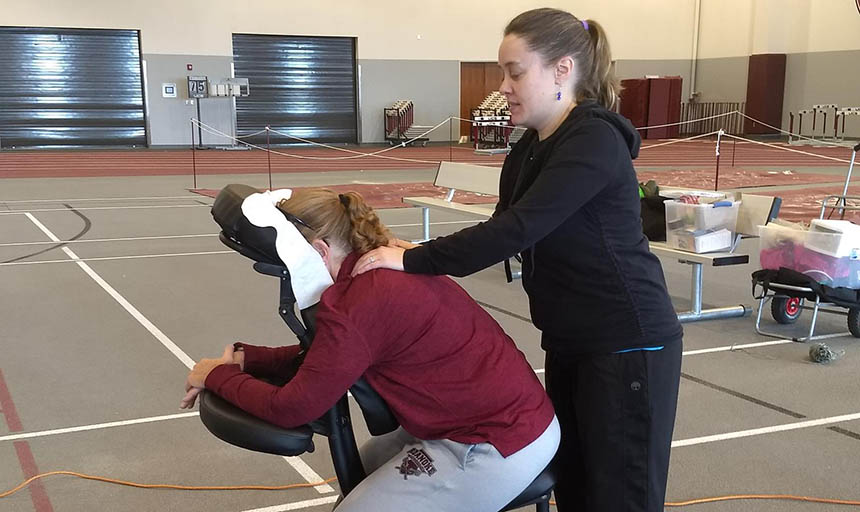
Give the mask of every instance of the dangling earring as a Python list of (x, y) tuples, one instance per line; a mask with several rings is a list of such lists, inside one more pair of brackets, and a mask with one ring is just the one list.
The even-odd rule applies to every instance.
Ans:
[(559, 101), (561, 100), (561, 91), (559, 91), (558, 90), (556, 98), (558, 102)]

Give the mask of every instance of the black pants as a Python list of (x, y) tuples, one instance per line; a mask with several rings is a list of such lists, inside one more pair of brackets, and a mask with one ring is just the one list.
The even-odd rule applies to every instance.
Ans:
[(648, 512), (663, 511), (680, 376), (682, 343), (676, 339), (658, 351), (638, 351), (616, 354), (563, 355), (557, 352), (548, 352), (546, 358), (546, 389), (554, 405), (561, 428), (561, 443), (554, 461), (558, 474), (555, 495), (559, 512), (587, 511), (592, 512)]

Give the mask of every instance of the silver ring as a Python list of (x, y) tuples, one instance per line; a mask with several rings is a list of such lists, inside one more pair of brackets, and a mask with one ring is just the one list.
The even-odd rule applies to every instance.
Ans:
[(370, 256), (368, 261), (371, 263), (373, 263), (375, 260), (376, 259), (372, 256)]

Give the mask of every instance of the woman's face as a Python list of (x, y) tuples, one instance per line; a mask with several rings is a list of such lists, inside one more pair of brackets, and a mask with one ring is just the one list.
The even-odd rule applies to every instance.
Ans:
[(556, 96), (562, 86), (558, 82), (557, 70), (555, 65), (546, 66), (540, 54), (529, 49), (525, 40), (514, 34), (506, 35), (499, 47), (498, 62), (504, 73), (504, 78), (499, 90), (507, 99), (511, 113), (511, 122), (515, 125), (538, 129), (550, 120), (557, 104)]

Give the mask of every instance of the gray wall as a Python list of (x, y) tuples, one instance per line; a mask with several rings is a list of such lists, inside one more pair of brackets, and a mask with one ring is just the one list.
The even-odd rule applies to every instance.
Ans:
[[(361, 143), (375, 143), (384, 141), (383, 116), (383, 109), (397, 100), (412, 100), (414, 104), (414, 124), (432, 126), (451, 116), (459, 116), (459, 61), (415, 60), (392, 60), (360, 59), (358, 63), (360, 67), (360, 107)], [(449, 141), (449, 130), (446, 124), (433, 132), (430, 136), (431, 141)], [(454, 141), (459, 137), (459, 123), (453, 123)]]
[[(361, 59), (358, 63), (360, 68), (360, 126), (362, 143), (383, 143), (383, 109), (397, 99), (412, 99), (415, 103), (415, 125), (433, 125), (450, 116), (459, 114), (459, 61)], [(187, 104), (186, 76), (190, 74), (221, 78), (230, 77), (231, 57), (144, 54), (146, 63), (148, 132), (151, 146), (187, 146), (190, 142), (189, 118), (196, 118), (196, 106)], [(841, 106), (860, 106), (860, 51), (788, 54), (782, 129), (789, 129), (788, 113), (820, 103), (835, 103)], [(745, 101), (749, 57), (701, 59), (697, 66), (697, 88), (702, 102)], [(689, 98), (690, 60), (618, 60), (615, 65), (619, 78), (634, 78), (646, 75), (680, 75), (683, 79), (682, 102)], [(225, 133), (235, 134), (235, 123), (231, 98), (206, 98), (201, 104), (201, 121)], [(846, 131), (848, 137), (860, 138), (860, 116), (847, 118)], [(177, 98), (162, 98), (161, 83), (177, 83)], [(207, 145), (229, 145), (229, 139), (204, 133), (202, 142)], [(450, 136), (446, 125), (430, 135), (432, 141), (447, 141)], [(459, 136), (459, 125), (453, 125), (455, 141)], [(194, 64), (194, 71), (185, 70), (188, 63)], [(828, 119), (828, 136), (832, 129), (832, 120)], [(805, 134), (812, 126), (806, 121)]]
[(681, 100), (684, 101), (689, 98), (690, 76), (690, 70), (691, 62), (688, 58), (681, 60), (617, 60), (615, 63), (615, 70), (616, 74), (620, 79), (637, 78), (642, 78), (646, 75), (673, 76), (682, 76), (682, 89)]
[(698, 60), (696, 75), (696, 89), (700, 93), (699, 102), (744, 102), (746, 98), (749, 56), (737, 57), (704, 59)]
[[(860, 107), (860, 54), (860, 50), (847, 51), (787, 54), (785, 89), (783, 108), (783, 126), (785, 130), (789, 125), (789, 112), (796, 112), (801, 109), (809, 109), (815, 104), (836, 104), (842, 107)], [(860, 116), (848, 116), (846, 120), (846, 137), (860, 138)], [(832, 111), (828, 111), (827, 136), (832, 136), (833, 124)], [(809, 135), (811, 131), (811, 121), (804, 115), (804, 135)], [(816, 136), (821, 136), (820, 124), (824, 119), (819, 114)]]
[[(189, 146), (191, 141), (190, 118), (197, 118), (197, 104), (189, 104), (186, 76), (207, 76), (211, 79), (230, 77), (231, 57), (153, 54), (144, 54), (143, 59), (146, 63), (147, 105), (148, 134), (151, 146)], [(200, 116), (201, 122), (227, 134), (234, 135), (233, 107), (231, 98), (204, 98), (200, 104)], [(231, 141), (224, 137), (208, 133), (204, 131), (202, 141), (204, 145), (230, 145)], [(162, 97), (162, 83), (175, 83), (177, 87), (177, 98)], [(193, 64), (193, 71), (187, 71), (186, 64)], [(195, 130), (195, 141), (198, 134)]]

